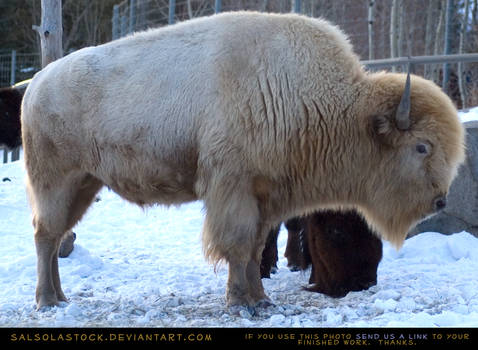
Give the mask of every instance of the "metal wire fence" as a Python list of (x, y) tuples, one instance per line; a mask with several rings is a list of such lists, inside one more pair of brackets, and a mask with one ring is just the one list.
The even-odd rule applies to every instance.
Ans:
[[(424, 0), (420, 1), (410, 0), (343, 0), (339, 1), (319, 0), (124, 0), (114, 6), (112, 21), (112, 34), (113, 40), (133, 32), (166, 25), (219, 12), (245, 10), (282, 13), (295, 12), (314, 17), (322, 17), (336, 24), (346, 32), (358, 55), (364, 60), (370, 60), (404, 56), (427, 56), (473, 52), (478, 46), (478, 24), (472, 21), (477, 16), (465, 15), (465, 8), (458, 7), (452, 12), (453, 18), (447, 20), (448, 9), (444, 0)], [(478, 62), (448, 65), (427, 63), (416, 67), (416, 73), (434, 81), (448, 91), (460, 108), (478, 104)], [(464, 26), (464, 38), (460, 37), (460, 29)], [(471, 11), (477, 11), (475, 4)], [(462, 94), (458, 91), (461, 83)], [(388, 68), (395, 70), (394, 65)], [(459, 0), (455, 4), (463, 4)]]
[(297, 12), (313, 17), (322, 17), (340, 26), (348, 35), (355, 49), (362, 59), (372, 59), (394, 57), (458, 53), (458, 31), (463, 21), (466, 26), (468, 35), (467, 46), (477, 46), (477, 29), (472, 16), (464, 17), (463, 9), (459, 8), (453, 12), (450, 52), (445, 52), (446, 30), (444, 0), (397, 0), (343, 0), (339, 1), (321, 0), (123, 0), (114, 7), (112, 20), (113, 26), (113, 40), (132, 32), (165, 25), (197, 17), (210, 15), (216, 12), (246, 10), (268, 12)]
[[(455, 57), (453, 63), (446, 62), (448, 55), (478, 51), (478, 25), (477, 21), (478, 1), (467, 1), (470, 6), (468, 13), (462, 0), (455, 0), (455, 8), (453, 12), (445, 5), (450, 2), (443, 0), (344, 0), (338, 1), (320, 0), (119, 0), (113, 8), (112, 19), (112, 38), (116, 39), (134, 32), (162, 26), (198, 17), (211, 15), (218, 12), (243, 10), (281, 13), (294, 12), (313, 17), (322, 17), (339, 26), (348, 36), (356, 52), (369, 68), (373, 69), (381, 59), (411, 56), (415, 58), (441, 56), (439, 63), (433, 59), (414, 64), (414, 72), (436, 82), (451, 96), (459, 109), (478, 105), (478, 64), (476, 60), (461, 61)], [(0, 86), (7, 86), (31, 77), (40, 69), (40, 54), (28, 54), (12, 52), (0, 52)], [(400, 70), (399, 64), (381, 65), (378, 69)]]
[(14, 50), (7, 54), (0, 54), (0, 87), (13, 85), (18, 82), (31, 78), (35, 73), (41, 69), (40, 55), (33, 53), (18, 53)]

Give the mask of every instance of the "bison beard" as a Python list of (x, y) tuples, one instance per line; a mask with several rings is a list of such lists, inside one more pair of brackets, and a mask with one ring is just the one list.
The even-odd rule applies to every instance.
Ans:
[(355, 208), (382, 237), (400, 246), (411, 226), (446, 203), (444, 198), (464, 156), (464, 131), (452, 102), (436, 85), (419, 77), (400, 74), (365, 72), (346, 37), (339, 29), (322, 20), (293, 15), (234, 12), (186, 21), (175, 25), (132, 35), (100, 46), (81, 49), (50, 64), (32, 78), (23, 99), (21, 120), (28, 193), (32, 209), (38, 272), (36, 293), (37, 307), (57, 304), (66, 299), (61, 287), (58, 265), (60, 238), (80, 220), (102, 187), (108, 186), (125, 199), (142, 206), (158, 204), (175, 205), (196, 200), (203, 200), (206, 214), (202, 235), (205, 257), (213, 263), (227, 261), (229, 269), (225, 300), (229, 306), (253, 306), (266, 304), (268, 299), (261, 282), (260, 263), (268, 232), (283, 219), (325, 209)]
[[(286, 253), (289, 268), (293, 270), (304, 270), (312, 265), (311, 275), (309, 281), (313, 286), (305, 289), (318, 292), (334, 297), (342, 297), (351, 291), (358, 291), (367, 289), (377, 283), (377, 268), (382, 256), (382, 243), (370, 229), (362, 217), (354, 211), (339, 212), (331, 211), (313, 213), (303, 218), (294, 218), (285, 223), (288, 233)], [(271, 230), (265, 249), (261, 266), (261, 277), (269, 277), (271, 271), (270, 266), (275, 266), (273, 249), (277, 257), (277, 241), (276, 230)]]

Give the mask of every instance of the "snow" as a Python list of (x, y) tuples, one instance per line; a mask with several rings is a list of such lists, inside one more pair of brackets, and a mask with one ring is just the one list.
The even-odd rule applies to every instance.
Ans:
[(474, 121), (478, 120), (478, 106), (472, 108), (460, 111), (459, 116), (462, 122)]
[[(310, 272), (289, 272), (283, 254), (287, 240), (286, 230), (282, 228), (279, 238), (279, 255), (278, 272), (263, 281), (265, 290), (276, 305), (258, 311), (253, 315), (245, 309), (236, 314), (227, 311), (224, 298), (228, 266), (219, 266), (216, 270), (205, 261), (202, 253), (200, 232), (204, 218), (202, 203), (196, 202), (177, 207), (166, 208), (159, 206), (145, 210), (128, 203), (106, 188), (99, 193), (100, 200), (94, 203), (84, 218), (73, 230), (78, 234), (74, 250), (68, 258), (60, 259), (60, 271), (63, 288), (70, 302), (39, 312), (35, 311), (36, 257), (33, 240), (30, 211), (24, 188), (25, 170), (21, 161), (0, 165), (0, 327), (88, 327), (92, 326), (113, 327), (478, 327), (478, 239), (465, 231), (446, 236), (432, 231), (409, 238), (398, 252), (385, 241), (383, 251), (383, 258), (378, 269), (378, 283), (367, 291), (351, 292), (345, 298), (336, 299), (303, 290), (307, 283)], [(470, 120), (470, 113), (478, 118), (478, 107), (465, 115)]]

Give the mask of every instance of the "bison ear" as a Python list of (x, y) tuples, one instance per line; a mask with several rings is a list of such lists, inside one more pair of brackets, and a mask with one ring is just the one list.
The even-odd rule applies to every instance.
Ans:
[(385, 116), (380, 115), (378, 116), (373, 116), (372, 119), (372, 124), (373, 130), (375, 135), (381, 136), (389, 134), (392, 130), (392, 124), (390, 120)]
[(379, 115), (371, 116), (371, 128), (373, 136), (378, 141), (382, 144), (392, 145), (398, 133), (398, 131), (392, 116)]

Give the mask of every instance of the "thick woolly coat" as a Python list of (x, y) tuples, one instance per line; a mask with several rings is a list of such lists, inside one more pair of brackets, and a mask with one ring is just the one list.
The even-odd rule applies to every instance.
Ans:
[[(36, 75), (26, 91), (22, 112), (23, 140), (29, 189), (37, 237), (51, 237), (68, 229), (78, 221), (101, 186), (106, 185), (126, 199), (141, 205), (182, 203), (199, 199), (204, 201), (206, 214), (203, 236), (205, 255), (215, 262), (224, 259), (232, 266), (259, 261), (268, 230), (282, 220), (322, 208), (353, 207), (385, 238), (399, 245), (412, 225), (433, 211), (433, 198), (445, 195), (463, 157), (463, 130), (452, 102), (432, 83), (413, 75), (411, 81), (411, 128), (405, 131), (396, 129), (394, 115), (405, 85), (405, 75), (384, 73), (370, 74), (365, 72), (346, 37), (339, 29), (325, 21), (292, 14), (285, 15), (237, 12), (196, 19), (164, 28), (139, 33), (101, 46), (82, 49), (50, 64)], [(227, 292), (249, 282), (249, 287), (228, 299), (247, 301), (259, 298), (264, 293), (256, 291), (256, 267), (233, 269)], [(417, 144), (424, 144), (427, 154), (417, 153)]]

